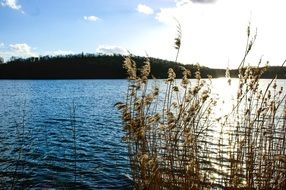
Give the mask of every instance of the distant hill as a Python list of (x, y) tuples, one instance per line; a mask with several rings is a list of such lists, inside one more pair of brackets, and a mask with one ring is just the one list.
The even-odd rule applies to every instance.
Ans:
[[(120, 55), (106, 55), (84, 54), (79, 54), (75, 55), (55, 56), (32, 57), (25, 59), (20, 58), (16, 59), (15, 58), (4, 64), (0, 64), (0, 79), (122, 79), (127, 78), (126, 72), (122, 67), (124, 57)], [(151, 75), (157, 78), (167, 78), (167, 72), (169, 67), (173, 68), (177, 75), (177, 78), (181, 78), (181, 65), (191, 70), (193, 78), (196, 70), (196, 65), (185, 65), (165, 60), (153, 58), (150, 58), (151, 66)], [(213, 69), (206, 67), (201, 67), (200, 69), (202, 78), (206, 78), (209, 74), (214, 78), (225, 76), (225, 69)], [(262, 76), (265, 78), (273, 78), (276, 73), (278, 78), (286, 78), (286, 67), (270, 67), (268, 71)], [(142, 66), (145, 59), (144, 57), (134, 56), (132, 60), (135, 60), (138, 67)], [(237, 70), (232, 70), (231, 73), (235, 78), (237, 75)]]

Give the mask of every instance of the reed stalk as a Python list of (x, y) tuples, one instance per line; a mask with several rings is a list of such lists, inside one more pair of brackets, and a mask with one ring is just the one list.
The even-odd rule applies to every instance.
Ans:
[[(126, 57), (123, 66), (127, 69), (129, 85), (125, 102), (119, 102), (115, 105), (122, 113), (123, 127), (125, 131), (124, 139), (128, 146), (132, 176), (136, 189), (262, 189), (286, 189), (286, 156), (285, 152), (286, 126), (286, 112), (285, 95), (283, 95), (283, 87), (278, 87), (275, 78), (269, 82), (266, 88), (260, 88), (260, 79), (267, 67), (260, 67), (261, 59), (257, 67), (245, 67), (245, 60), (253, 47), (257, 34), (252, 35), (249, 25), (247, 32), (247, 41), (245, 53), (239, 67), (237, 95), (236, 99), (232, 104), (232, 110), (222, 118), (214, 118), (214, 111), (218, 100), (213, 96), (211, 79), (201, 79), (199, 65), (194, 75), (195, 81), (189, 80), (192, 72), (182, 67), (183, 78), (176, 81), (176, 74), (171, 67), (168, 71), (168, 77), (164, 84), (156, 82), (152, 87), (149, 77), (151, 71), (150, 61), (147, 57), (142, 69), (138, 72), (136, 65), (131, 56)], [(177, 61), (181, 43), (181, 33), (179, 25), (179, 37), (175, 39), (176, 57)], [(226, 80), (231, 86), (230, 70), (226, 69)], [(214, 137), (214, 133), (219, 133), (218, 137)]]

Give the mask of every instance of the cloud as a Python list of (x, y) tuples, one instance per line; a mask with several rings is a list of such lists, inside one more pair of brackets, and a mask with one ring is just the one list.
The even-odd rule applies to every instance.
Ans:
[(0, 42), (0, 46), (3, 44), (4, 46), (3, 45), (0, 52), (0, 56), (7, 60), (12, 57), (19, 57), (23, 58), (32, 57), (38, 57), (38, 53), (34, 52), (32, 48), (28, 45), (26, 43), (10, 44), (9, 46), (5, 46), (5, 44), (3, 43), (1, 43)]
[(6, 6), (12, 9), (17, 10), (21, 10), (21, 4), (20, 6), (17, 2), (17, 0), (2, 0), (1, 4), (2, 6)]
[(174, 0), (176, 4), (177, 7), (180, 6), (190, 3), (192, 0)]
[(83, 17), (84, 19), (85, 20), (94, 22), (99, 20), (99, 18), (95, 16), (85, 16)]
[[(171, 7), (161, 8), (156, 15), (157, 21), (163, 23), (164, 33), (169, 34), (172, 42), (168, 47), (172, 47), (174, 42), (173, 40), (176, 36), (176, 23), (174, 17), (179, 21), (182, 28), (182, 44), (179, 57), (179, 61), (186, 63), (199, 63), (205, 66), (222, 68), (228, 66), (235, 69), (239, 64), (244, 53), (246, 38), (246, 29), (249, 22), (251, 22), (252, 33), (254, 33), (257, 27), (258, 33), (256, 42), (247, 60), (247, 64), (256, 65), (262, 54), (265, 61), (269, 60), (270, 64), (277, 65), (281, 64), (285, 58), (286, 39), (285, 35), (286, 31), (286, 26), (282, 24), (285, 17), (286, 13), (283, 9), (286, 5), (286, 0), (278, 0), (273, 3), (268, 0), (241, 0), (237, 1), (223, 0), (218, 0), (214, 3), (198, 3), (188, 0), (181, 0)], [(162, 48), (157, 47), (161, 51), (168, 51)], [(269, 14), (265, 14), (265, 10), (269, 10)], [(157, 37), (157, 42), (161, 37)], [(163, 43), (159, 41), (157, 44)]]
[(213, 3), (217, 1), (215, 0), (191, 0), (192, 2), (197, 3)]
[(10, 44), (9, 46), (11, 50), (15, 57), (16, 56), (24, 57), (39, 56), (34, 52), (33, 52), (31, 47), (25, 43), (20, 43), (22, 44)]
[(105, 54), (109, 55), (116, 54), (127, 55), (128, 53), (126, 49), (118, 46), (101, 45), (100, 45), (96, 50), (97, 53)]
[(148, 15), (150, 15), (154, 13), (153, 9), (148, 6), (143, 4), (140, 4), (138, 5), (136, 10), (141, 13)]
[(55, 50), (57, 51), (48, 52), (48, 54), (55, 56), (60, 55), (65, 55), (74, 54), (74, 52), (70, 50)]
[(210, 3), (214, 3), (218, 0), (175, 0), (175, 2), (177, 6), (181, 6), (187, 4), (191, 2), (192, 3), (198, 3), (205, 4)]

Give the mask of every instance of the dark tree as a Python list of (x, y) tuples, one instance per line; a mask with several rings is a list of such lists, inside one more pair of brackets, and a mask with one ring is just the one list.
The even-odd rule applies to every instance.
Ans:
[[(25, 58), (27, 59), (13, 57), (5, 64), (0, 64), (0, 79), (122, 79), (127, 78), (126, 71), (123, 69), (122, 64), (125, 56), (119, 55), (87, 54), (81, 53), (74, 55), (45, 56)], [(156, 78), (166, 78), (168, 69), (173, 68), (176, 73), (178, 78), (182, 77), (182, 71), (181, 67), (183, 66), (191, 71), (193, 78), (197, 68), (195, 65), (185, 65), (166, 60), (154, 58), (150, 58), (151, 68), (151, 73), (150, 77), (153, 76)], [(225, 69), (213, 69), (206, 67), (201, 67), (200, 69), (201, 75), (204, 79), (210, 75), (214, 78), (225, 76)], [(277, 76), (277, 78), (286, 78), (286, 67), (270, 67), (268, 71), (262, 76), (265, 78), (270, 78), (274, 77), (274, 72)], [(144, 64), (145, 57), (133, 56), (134, 62), (135, 60), (138, 68), (139, 68)], [(233, 69), (231, 72), (232, 77), (237, 77), (238, 71)]]

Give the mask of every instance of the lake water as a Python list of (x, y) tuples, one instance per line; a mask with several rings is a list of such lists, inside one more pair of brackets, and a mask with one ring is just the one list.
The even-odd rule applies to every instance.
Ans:
[[(119, 114), (113, 105), (124, 98), (127, 82), (123, 80), (0, 80), (0, 87), (0, 181), (0, 189), (15, 186), (30, 188), (48, 188), (73, 187), (89, 189), (91, 188), (120, 189), (130, 188), (130, 183), (127, 152), (125, 144), (121, 141), (122, 133), (122, 128)], [(76, 143), (74, 147), (74, 138)]]
[[(71, 187), (81, 189), (131, 189), (130, 171), (128, 162), (127, 147), (121, 139), (123, 134), (119, 112), (113, 106), (116, 102), (124, 100), (127, 84), (127, 80), (0, 80), (0, 188), (4, 189), (16, 187), (33, 189), (54, 188), (67, 188)], [(231, 94), (235, 95), (235, 91), (223, 88), (225, 81), (218, 79), (214, 79), (215, 92), (223, 94)], [(286, 80), (278, 80), (278, 86), (286, 87)]]

